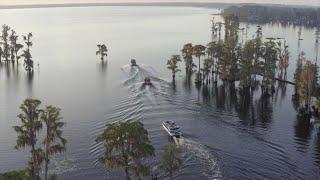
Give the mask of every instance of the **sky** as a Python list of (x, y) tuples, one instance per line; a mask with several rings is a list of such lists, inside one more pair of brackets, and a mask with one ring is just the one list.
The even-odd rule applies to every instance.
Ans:
[(131, 2), (218, 2), (237, 3), (264, 3), (283, 4), (304, 5), (309, 5), (320, 6), (320, 0), (0, 0), (0, 5), (16, 5), (37, 4), (53, 4), (74, 3), (110, 3)]

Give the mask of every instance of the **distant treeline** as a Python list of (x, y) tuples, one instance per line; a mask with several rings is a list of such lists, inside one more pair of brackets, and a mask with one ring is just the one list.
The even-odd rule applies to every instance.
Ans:
[(229, 14), (233, 14), (239, 17), (241, 22), (260, 23), (280, 23), (286, 25), (300, 25), (312, 27), (320, 26), (320, 8), (308, 8), (286, 7), (283, 6), (279, 7), (272, 6), (252, 5), (245, 5), (241, 6), (231, 6), (223, 10), (223, 15)]

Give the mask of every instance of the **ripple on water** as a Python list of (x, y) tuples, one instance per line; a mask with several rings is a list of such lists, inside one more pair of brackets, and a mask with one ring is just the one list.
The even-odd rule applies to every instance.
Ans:
[[(158, 78), (152, 68), (146, 68), (147, 66), (136, 67), (132, 68), (128, 64), (121, 69), (128, 79), (124, 82), (124, 86), (128, 88), (131, 93), (114, 106), (114, 108), (108, 116), (108, 119), (97, 124), (92, 132), (93, 137), (100, 133), (108, 122), (134, 120), (139, 120), (143, 121), (148, 130), (150, 137), (156, 141), (151, 141), (157, 146), (163, 146), (158, 142), (161, 142), (159, 135), (163, 132), (160, 126), (162, 121), (176, 116), (185, 117), (185, 115), (189, 113), (191, 114), (196, 112), (201, 109), (201, 108), (195, 99), (189, 99), (183, 98), (183, 96), (178, 94), (173, 97), (167, 92), (170, 92), (170, 85), (165, 81)], [(183, 146), (184, 151), (183, 159), (186, 163), (182, 166), (187, 167), (196, 165), (201, 172), (202, 175), (211, 179), (220, 178), (221, 175), (217, 161), (205, 147), (205, 146), (190, 139), (185, 139)], [(95, 160), (94, 164), (97, 165), (96, 159), (103, 153), (103, 147), (101, 143), (93, 143), (90, 147), (89, 152), (91, 157)], [(145, 77), (151, 77), (154, 88), (148, 89), (141, 89), (142, 83)], [(159, 164), (160, 158), (154, 160), (153, 164)], [(188, 174), (188, 171), (182, 170), (182, 174)], [(159, 173), (160, 177), (165, 177), (165, 174)], [(154, 166), (155, 170), (160, 167)]]

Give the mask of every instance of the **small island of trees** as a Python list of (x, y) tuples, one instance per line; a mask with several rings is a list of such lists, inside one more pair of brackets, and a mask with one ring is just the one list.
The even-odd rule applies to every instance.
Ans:
[[(317, 104), (320, 104), (320, 97), (318, 92), (319, 86), (317, 79), (318, 75), (316, 61), (306, 60), (303, 55), (299, 56), (295, 76), (295, 82), (287, 81), (287, 69), (289, 65), (290, 54), (288, 48), (289, 47), (285, 39), (269, 37), (264, 38), (262, 27), (258, 25), (254, 37), (242, 43), (239, 39), (243, 39), (244, 33), (240, 33), (244, 30), (240, 26), (240, 20), (238, 16), (232, 14), (230, 15), (224, 15), (224, 22), (218, 22), (212, 21), (212, 41), (205, 45), (194, 45), (190, 43), (185, 44), (181, 51), (185, 65), (186, 77), (190, 78), (196, 71), (195, 82), (198, 87), (203, 85), (203, 89), (207, 89), (215, 87), (219, 79), (224, 84), (234, 87), (236, 82), (238, 82), (238, 88), (240, 95), (251, 94), (260, 86), (262, 98), (267, 98), (272, 97), (275, 92), (275, 85), (276, 81), (292, 84), (296, 89), (293, 100), (298, 105), (299, 115), (305, 119), (309, 120), (312, 114), (318, 119), (318, 108)], [(174, 55), (168, 62), (168, 69), (172, 70), (173, 78), (173, 83), (175, 83), (175, 73), (178, 72), (178, 65), (179, 60), (174, 60), (180, 55)], [(221, 31), (224, 26), (224, 36), (223, 39)], [(197, 63), (193, 62), (197, 59)]]
[(299, 8), (295, 7), (277, 6), (253, 5), (244, 5), (240, 6), (231, 6), (224, 9), (223, 12), (224, 15), (228, 15), (232, 14), (238, 16), (241, 22), (258, 23), (280, 23), (284, 25), (298, 25), (302, 26), (315, 27), (319, 26), (320, 22), (320, 8)]

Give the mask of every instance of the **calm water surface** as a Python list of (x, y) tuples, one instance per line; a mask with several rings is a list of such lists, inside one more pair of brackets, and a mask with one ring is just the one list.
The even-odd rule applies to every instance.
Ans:
[[(148, 129), (152, 143), (157, 148), (157, 157), (151, 163), (161, 179), (165, 177), (158, 169), (162, 145), (170, 143), (168, 137), (160, 125), (163, 120), (175, 120), (182, 126), (185, 137), (185, 151), (183, 155), (184, 165), (176, 179), (318, 179), (320, 174), (320, 132), (318, 126), (311, 126), (298, 120), (291, 99), (293, 91), (292, 85), (279, 85), (273, 98), (267, 100), (260, 98), (259, 89), (249, 99), (241, 97), (233, 85), (224, 85), (219, 83), (217, 87), (208, 89), (198, 89), (186, 79), (183, 72), (178, 74), (176, 86), (172, 87), (169, 83), (171, 75), (166, 68), (166, 60), (173, 54), (180, 53), (181, 46), (188, 42), (206, 44), (210, 39), (210, 14), (219, 12), (213, 9), (165, 7), (91, 7), (87, 8), (68, 8), (5, 10), (0, 10), (0, 24), (8, 24), (20, 34), (34, 33), (34, 45), (32, 52), (37, 65), (33, 76), (28, 76), (21, 65), (12, 66), (0, 65), (0, 172), (25, 167), (28, 152), (14, 150), (16, 135), (12, 128), (18, 121), (16, 117), (19, 112), (18, 107), (26, 97), (40, 98), (47, 105), (51, 104), (61, 108), (66, 125), (64, 135), (69, 140), (67, 152), (54, 158), (51, 168), (60, 173), (60, 179), (116, 179), (122, 176), (121, 171), (105, 174), (104, 167), (95, 161), (103, 151), (102, 145), (96, 144), (94, 140), (108, 122), (119, 120), (141, 120)], [(297, 36), (298, 28), (273, 25), (263, 25), (264, 37), (272, 36), (286, 38), (290, 48), (290, 63), (288, 79), (292, 80), (298, 51)], [(310, 59), (315, 57), (314, 29), (303, 29), (301, 48)], [(141, 79), (151, 74), (165, 81), (155, 81), (156, 89), (139, 90)], [(103, 64), (95, 54), (97, 43), (106, 43), (109, 48), (108, 62)], [(134, 70), (127, 66), (131, 58), (136, 58), (142, 69), (135, 69), (135, 78), (130, 74)], [(248, 36), (252, 36), (256, 25), (251, 25)]]

